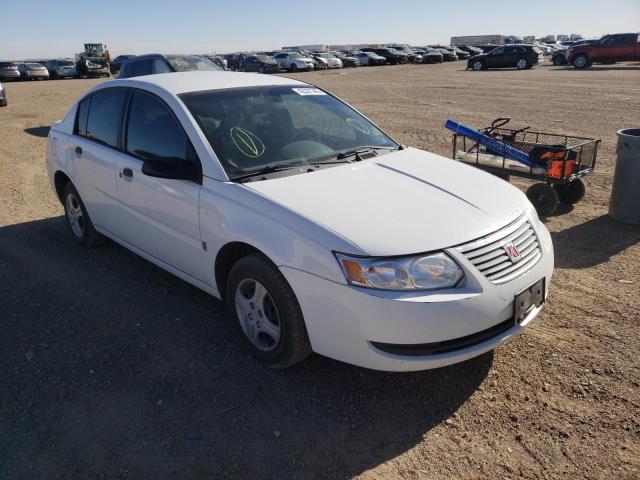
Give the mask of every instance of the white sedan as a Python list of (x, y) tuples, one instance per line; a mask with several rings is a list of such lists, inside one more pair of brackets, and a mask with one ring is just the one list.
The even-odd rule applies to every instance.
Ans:
[(49, 132), (45, 157), (51, 184), (64, 207), (71, 235), (79, 244), (92, 245), (107, 237), (225, 302), (254, 356), (269, 366), (282, 368), (303, 360), (311, 351), (359, 366), (392, 371), (428, 369), (458, 362), (485, 353), (524, 330), (541, 311), (553, 269), (552, 239), (524, 194), (504, 181), (471, 167), (419, 149), (401, 146), (356, 110), (320, 88), (282, 77), (223, 72), (185, 72), (106, 81), (87, 92)]

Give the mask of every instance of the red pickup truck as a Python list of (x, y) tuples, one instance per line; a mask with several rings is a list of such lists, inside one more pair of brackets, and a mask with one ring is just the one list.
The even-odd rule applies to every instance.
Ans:
[(594, 62), (599, 63), (614, 63), (620, 61), (631, 61), (640, 60), (640, 34), (636, 33), (624, 33), (607, 35), (594, 43), (570, 47), (567, 57), (569, 63), (578, 69), (590, 67)]

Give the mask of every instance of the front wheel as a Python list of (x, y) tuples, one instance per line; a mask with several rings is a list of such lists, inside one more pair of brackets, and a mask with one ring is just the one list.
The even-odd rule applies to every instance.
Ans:
[(102, 235), (96, 231), (88, 214), (86, 208), (73, 184), (69, 182), (64, 188), (62, 198), (67, 224), (73, 237), (79, 244), (91, 247), (100, 244), (105, 239)]
[(519, 70), (523, 70), (528, 68), (530, 66), (525, 58), (521, 58), (517, 60), (516, 64), (516, 68)]
[(290, 69), (291, 72), (296, 72), (298, 69), (296, 64), (291, 64)]
[(474, 61), (472, 65), (472, 69), (475, 71), (480, 71), (484, 69), (484, 64), (482, 61), (476, 60), (478, 61)]
[(579, 54), (574, 57), (574, 58), (572, 62), (573, 66), (577, 69), (582, 69), (586, 68), (590, 66), (590, 63), (587, 56), (584, 54)]
[(286, 368), (305, 359), (312, 352), (301, 309), (293, 290), (277, 267), (262, 254), (256, 253), (240, 259), (232, 268), (227, 281), (226, 298), (227, 306), (241, 328), (252, 355), (260, 362), (272, 368)]
[(565, 60), (563, 55), (558, 55), (554, 57), (553, 58), (553, 65), (556, 66), (561, 66), (565, 64)]

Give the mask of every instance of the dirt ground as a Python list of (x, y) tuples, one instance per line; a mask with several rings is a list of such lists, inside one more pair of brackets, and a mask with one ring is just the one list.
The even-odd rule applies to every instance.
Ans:
[(0, 110), (0, 420), (0, 479), (178, 478), (183, 479), (218, 478), (640, 478), (640, 228), (619, 224), (606, 217), (615, 160), (616, 129), (640, 126), (640, 64), (601, 66), (584, 71), (541, 65), (529, 71), (465, 72), (461, 63), (365, 68), (295, 75), (330, 90), (350, 102), (402, 142), (450, 156), (450, 136), (442, 126), (448, 117), (480, 127), (499, 116), (510, 116), (516, 125), (603, 138), (596, 173), (587, 179), (587, 197), (573, 209), (566, 208), (546, 222), (555, 243), (556, 268), (547, 305), (538, 321), (519, 338), (489, 354), (456, 366), (418, 373), (394, 374), (370, 371), (315, 356), (291, 370), (271, 371), (259, 367), (248, 356), (221, 303), (114, 244), (87, 250), (70, 241), (60, 207), (48, 184), (44, 164), (44, 147), (48, 126), (65, 112), (73, 100), (99, 80), (73, 80), (6, 84), (10, 105)]

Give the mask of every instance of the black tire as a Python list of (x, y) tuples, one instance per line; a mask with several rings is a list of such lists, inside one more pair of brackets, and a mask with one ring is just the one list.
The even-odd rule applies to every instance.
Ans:
[(555, 211), (560, 203), (558, 193), (552, 186), (545, 183), (535, 183), (527, 190), (526, 194), (540, 216), (546, 217), (552, 215)]
[(554, 56), (552, 61), (554, 66), (560, 66), (565, 65), (566, 61), (564, 57), (564, 55), (557, 55), (555, 56)]
[(290, 69), (291, 72), (294, 73), (297, 71), (297, 65), (295, 64), (291, 64)]
[(474, 71), (480, 71), (485, 69), (486, 68), (484, 62), (483, 62), (480, 60), (475, 60), (472, 64), (471, 66)]
[[(65, 212), (66, 223), (72, 236), (77, 243), (88, 247), (92, 247), (103, 243), (104, 237), (96, 231), (78, 192), (71, 182), (68, 182), (63, 189), (62, 201)], [(68, 200), (71, 195), (74, 200), (70, 202), (77, 205), (82, 210), (82, 233), (80, 234), (72, 228), (71, 215), (68, 208), (69, 202)]]
[(528, 68), (529, 68), (529, 64), (525, 57), (521, 58), (519, 58), (516, 62), (516, 68), (519, 70), (524, 70)]
[(258, 73), (263, 74), (265, 73), (265, 68), (264, 66), (260, 66), (258, 69)]
[[(284, 276), (270, 260), (260, 253), (255, 253), (239, 259), (231, 270), (227, 281), (226, 296), (227, 307), (238, 326), (253, 357), (261, 363), (272, 368), (282, 369), (293, 365), (305, 359), (311, 352), (311, 347), (301, 309), (294, 293)], [(264, 351), (255, 346), (245, 333), (241, 325), (236, 306), (236, 291), (241, 284), (248, 280), (254, 280), (260, 282), (265, 287), (277, 310), (279, 319), (280, 337), (278, 343), (274, 345), (272, 350)]]
[(560, 202), (567, 205), (572, 205), (578, 202), (584, 198), (586, 191), (585, 183), (579, 178), (565, 184), (559, 184), (555, 186)]
[(577, 69), (584, 69), (590, 67), (591, 65), (588, 58), (586, 54), (577, 54), (572, 60), (572, 65)]

